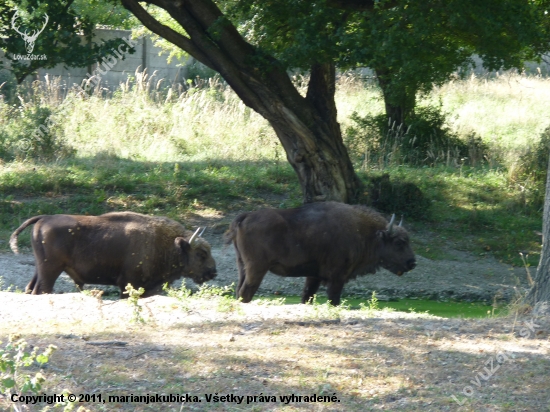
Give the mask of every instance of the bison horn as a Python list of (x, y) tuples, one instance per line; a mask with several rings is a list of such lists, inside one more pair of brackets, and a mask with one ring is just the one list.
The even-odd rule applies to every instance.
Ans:
[(189, 243), (192, 247), (194, 241), (197, 236), (197, 235), (201, 228), (199, 227), (194, 233), (191, 237), (189, 241)]
[(401, 218), (401, 219), (398, 225), (400, 228), (402, 226), (404, 217), (403, 218), (403, 214)]
[(388, 233), (390, 233), (391, 235), (393, 226), (395, 219), (395, 214), (392, 214), (392, 216), (388, 225), (388, 230), (387, 228)]
[(199, 237), (203, 237), (202, 236), (206, 229), (206, 227), (200, 232)]

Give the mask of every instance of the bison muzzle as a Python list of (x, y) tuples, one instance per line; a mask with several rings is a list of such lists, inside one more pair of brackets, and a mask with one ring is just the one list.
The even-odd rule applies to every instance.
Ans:
[(164, 217), (155, 217), (129, 212), (115, 212), (96, 216), (62, 215), (44, 215), (32, 217), (23, 223), (10, 237), (10, 247), (17, 254), (17, 236), (28, 226), (34, 224), (31, 241), (36, 263), (35, 275), (26, 287), (26, 292), (34, 294), (51, 293), (55, 282), (64, 270), (81, 290), (85, 284), (114, 285), (120, 287), (121, 298), (128, 282), (135, 288), (145, 288), (144, 297), (156, 294), (165, 282), (170, 283), (181, 277), (191, 278), (199, 284), (216, 277), (216, 266), (211, 254), (210, 245), (195, 232), (194, 234), (175, 221)]
[(389, 223), (380, 213), (366, 207), (333, 202), (307, 204), (298, 208), (285, 210), (267, 209), (241, 214), (235, 218), (226, 234), (226, 243), (233, 243), (236, 252), (239, 278), (236, 294), (244, 302), (251, 301), (267, 271), (281, 276), (306, 277), (301, 303), (307, 303), (317, 291), (321, 283), (326, 284), (328, 297), (333, 305), (339, 305), (343, 285), (360, 274), (371, 273), (382, 267), (400, 276), (416, 267), (416, 260), (410, 245), (408, 234), (403, 227), (394, 225), (394, 215)]

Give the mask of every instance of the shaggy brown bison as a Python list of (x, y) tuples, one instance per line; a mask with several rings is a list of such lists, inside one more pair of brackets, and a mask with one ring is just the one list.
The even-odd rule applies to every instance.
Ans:
[(239, 279), (236, 295), (248, 303), (253, 297), (267, 271), (282, 276), (307, 277), (301, 298), (303, 303), (308, 302), (317, 291), (321, 283), (326, 284), (328, 297), (332, 304), (338, 305), (344, 284), (358, 275), (366, 273), (375, 273), (380, 266), (400, 276), (405, 272), (412, 270), (416, 264), (415, 256), (410, 246), (408, 234), (403, 227), (394, 225), (394, 215), (389, 223), (380, 213), (366, 207), (333, 202), (307, 204), (298, 208), (285, 210), (267, 209), (242, 214), (236, 217), (226, 234), (226, 243), (233, 243), (236, 251)]
[(169, 283), (181, 277), (189, 277), (199, 284), (216, 277), (216, 265), (212, 257), (209, 244), (195, 233), (185, 230), (182, 225), (168, 218), (150, 216), (129, 212), (116, 212), (95, 216), (61, 215), (43, 215), (30, 218), (14, 231), (10, 238), (10, 246), (17, 255), (17, 236), (29, 225), (35, 224), (32, 234), (32, 243), (36, 264), (36, 268), (34, 276), (26, 288), (26, 292), (34, 294), (51, 293), (55, 282), (64, 270), (81, 290), (85, 284), (117, 285), (120, 289), (122, 298), (127, 283), (131, 283), (134, 288), (144, 287), (145, 291), (144, 296), (149, 296), (157, 292), (165, 281)]

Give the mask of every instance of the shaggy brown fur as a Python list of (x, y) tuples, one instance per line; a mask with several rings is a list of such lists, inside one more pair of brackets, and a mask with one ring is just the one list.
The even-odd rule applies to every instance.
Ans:
[(155, 217), (129, 212), (115, 212), (97, 216), (59, 215), (43, 215), (30, 218), (14, 231), (10, 238), (10, 247), (17, 254), (17, 236), (27, 227), (33, 224), (32, 243), (36, 264), (36, 270), (33, 278), (26, 288), (26, 292), (34, 294), (51, 293), (55, 282), (64, 270), (81, 289), (86, 284), (116, 285), (121, 289), (121, 298), (127, 284), (131, 283), (134, 288), (144, 287), (145, 291), (144, 296), (149, 296), (157, 292), (163, 283), (169, 283), (181, 277), (189, 277), (199, 284), (216, 277), (216, 268), (209, 245), (203, 238), (196, 238), (192, 247), (188, 242), (192, 234), (179, 223), (164, 217)]
[(390, 232), (386, 219), (374, 210), (361, 206), (333, 202), (307, 204), (299, 208), (283, 210), (268, 209), (242, 214), (236, 217), (226, 234), (226, 243), (233, 243), (236, 251), (239, 276), (237, 294), (245, 303), (251, 300), (268, 270), (280, 276), (307, 277), (302, 297), (304, 303), (310, 300), (317, 291), (321, 283), (326, 283), (328, 296), (334, 306), (339, 304), (343, 285), (360, 274), (373, 273), (381, 266), (399, 275), (413, 269), (416, 265), (414, 254), (409, 244), (408, 235), (404, 228), (394, 225)]

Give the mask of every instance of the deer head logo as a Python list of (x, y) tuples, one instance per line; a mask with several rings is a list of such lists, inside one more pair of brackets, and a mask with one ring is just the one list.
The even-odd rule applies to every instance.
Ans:
[(20, 25), (17, 24), (17, 18), (21, 16), (19, 16), (19, 10), (16, 10), (13, 16), (11, 21), (12, 27), (16, 32), (20, 34), (25, 42), (25, 46), (28, 53), (31, 54), (34, 48), (36, 40), (39, 34), (43, 31), (47, 24), (49, 20), (49, 16), (45, 13), (45, 19), (44, 24), (40, 30), (33, 30), (31, 35), (29, 34), (29, 30), (25, 30), (25, 32), (20, 32)]

